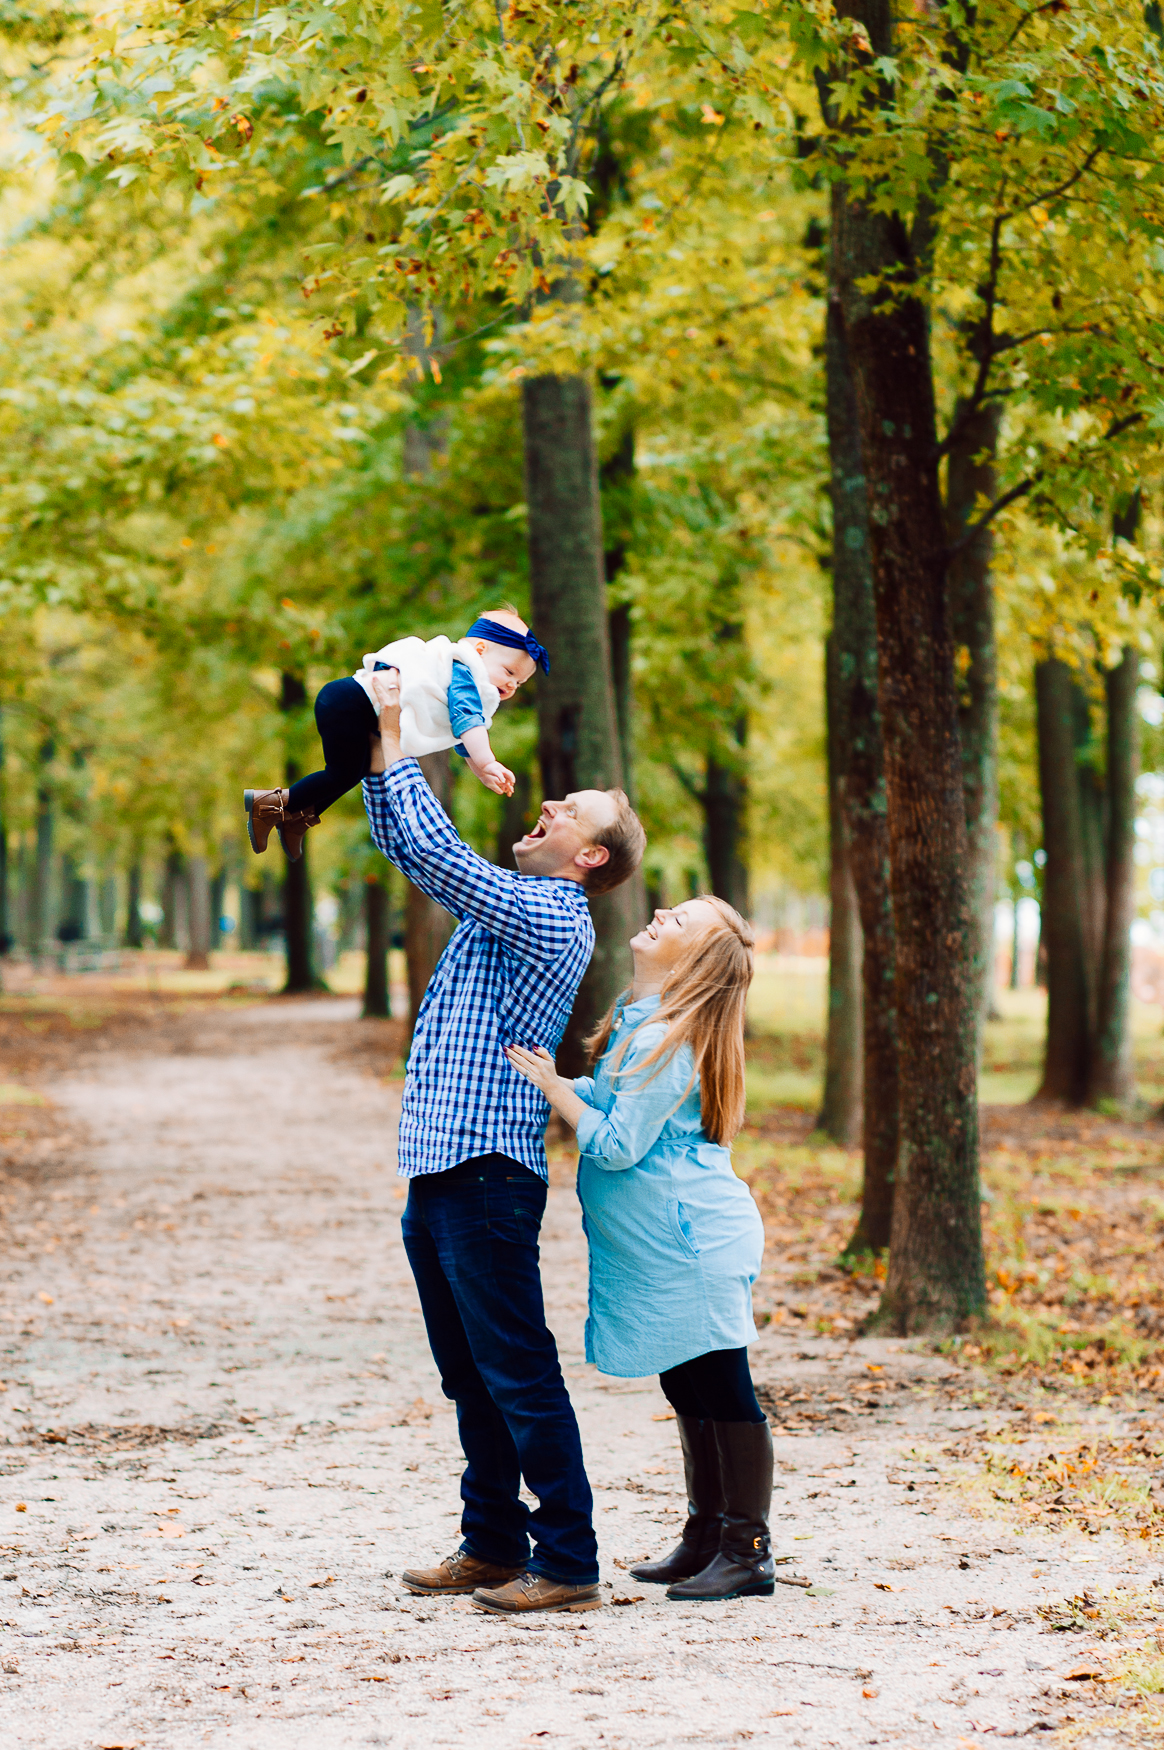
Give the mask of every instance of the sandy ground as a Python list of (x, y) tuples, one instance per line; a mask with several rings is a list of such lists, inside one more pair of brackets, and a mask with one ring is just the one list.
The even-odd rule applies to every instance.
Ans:
[[(581, 1360), (586, 1258), (572, 1189), (553, 1187), (543, 1237), (546, 1292), (595, 1487), (606, 1609), (515, 1624), (403, 1593), (395, 1575), (457, 1547), (459, 1446), (427, 1349), (398, 1230), (404, 1192), (392, 1165), (396, 1089), (366, 1073), (354, 1004), (334, 1001), (205, 1014), (130, 1050), (93, 1046), (50, 1091), (74, 1137), (66, 1158), (44, 1174), (9, 1181), (0, 1322), (0, 1664), (0, 1744), (11, 1746), (336, 1750), (349, 1746), (726, 1744), (750, 1740), (784, 1745), (971, 1744), (1061, 1723), (1078, 1688), (1060, 1680), (1072, 1659), (1034, 1613), (1040, 1601), (1129, 1580), (1137, 1559), (1111, 1532), (1069, 1543), (968, 1516), (939, 1454), (952, 1432), (983, 1426), (983, 1412), (933, 1388), (947, 1364), (901, 1344), (764, 1333), (753, 1369), (793, 1431), (778, 1429), (773, 1541), (813, 1587), (777, 1586), (775, 1598), (681, 1607), (627, 1578), (626, 1564), (669, 1547), (680, 1521), (680, 1473), (674, 1427), (655, 1381), (606, 1381)], [(891, 1385), (858, 1414), (840, 1404), (869, 1380), (871, 1363)]]

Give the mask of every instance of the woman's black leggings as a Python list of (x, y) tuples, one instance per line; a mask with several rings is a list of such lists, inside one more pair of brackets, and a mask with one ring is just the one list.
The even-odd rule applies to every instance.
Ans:
[(376, 711), (360, 684), (352, 678), (331, 681), (322, 688), (315, 701), (315, 719), (322, 743), (325, 762), (324, 770), (304, 777), (290, 787), (287, 812), (307, 810), (320, 814), (341, 796), (358, 785), (369, 774), (371, 759), (370, 737), (376, 732), (378, 719)]
[(758, 1424), (766, 1419), (756, 1397), (750, 1374), (746, 1346), (736, 1349), (710, 1352), (687, 1361), (660, 1374), (660, 1384), (666, 1397), (679, 1415), (702, 1420)]

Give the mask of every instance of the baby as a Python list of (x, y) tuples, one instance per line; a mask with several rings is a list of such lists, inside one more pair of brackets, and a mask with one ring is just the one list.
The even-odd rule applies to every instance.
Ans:
[(249, 840), (256, 853), (265, 850), (273, 827), (289, 859), (298, 860), (306, 830), (318, 823), (321, 812), (367, 777), (380, 708), (372, 689), (373, 672), (393, 667), (400, 671), (401, 745), (405, 754), (420, 755), (454, 747), (482, 783), (499, 795), (512, 795), (515, 777), (492, 753), (488, 732), (495, 712), (540, 666), (549, 673), (549, 657), (515, 609), (508, 606), (476, 621), (456, 645), (443, 636), (426, 641), (410, 635), (364, 657), (361, 669), (351, 678), (327, 682), (315, 700), (315, 716), (324, 751), (325, 767), (285, 789), (244, 791)]

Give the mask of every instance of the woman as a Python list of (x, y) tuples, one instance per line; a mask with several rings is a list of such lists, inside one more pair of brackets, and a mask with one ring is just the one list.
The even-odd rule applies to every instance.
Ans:
[(590, 1040), (595, 1078), (562, 1079), (545, 1049), (508, 1048), (512, 1065), (542, 1089), (553, 1108), (579, 1133), (578, 1189), (590, 1251), (590, 1283), (585, 1355), (606, 1373), (630, 1378), (655, 1372), (677, 1415), (690, 1512), (679, 1546), (665, 1559), (630, 1569), (637, 1579), (667, 1584), (670, 1599), (715, 1599), (774, 1592), (768, 1525), (772, 1480), (772, 1436), (752, 1387), (745, 1346), (756, 1337), (750, 1294), (762, 1260), (763, 1225), (749, 1191), (732, 1170), (729, 1146), (744, 1114), (744, 1008), (753, 972), (753, 937), (747, 922), (718, 898), (703, 897), (655, 914), (653, 922), (631, 940), (635, 979)]

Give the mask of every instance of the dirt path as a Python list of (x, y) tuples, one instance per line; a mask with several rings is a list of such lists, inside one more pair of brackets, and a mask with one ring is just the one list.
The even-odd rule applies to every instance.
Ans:
[[(627, 1579), (624, 1564), (668, 1547), (681, 1517), (676, 1440), (655, 1382), (604, 1381), (581, 1361), (585, 1258), (572, 1189), (552, 1189), (543, 1245), (547, 1294), (595, 1485), (603, 1569), (613, 1603), (599, 1613), (514, 1624), (403, 1594), (394, 1574), (457, 1546), (459, 1454), (451, 1408), (439, 1394), (399, 1237), (403, 1192), (393, 1170), (394, 1090), (360, 1071), (353, 1006), (334, 1003), (265, 1006), (198, 1018), (134, 1050), (93, 1048), (51, 1091), (77, 1140), (56, 1174), (6, 1182), (10, 1234), (0, 1301), (0, 1620), (6, 1623), (0, 1684), (0, 1743), (13, 1746), (338, 1750), (338, 1746), (559, 1745), (972, 1743), (1063, 1718), (1063, 1640), (1046, 1636), (1033, 1610), (1044, 1599), (1116, 1582), (1132, 1563), (1112, 1533), (1064, 1544), (959, 1515), (957, 1495), (937, 1484), (936, 1456), (951, 1431), (982, 1426), (981, 1412), (940, 1406), (924, 1389), (945, 1364), (901, 1346), (764, 1334), (754, 1368), (803, 1431), (779, 1435), (773, 1539), (815, 1587), (778, 1586), (774, 1599), (679, 1607)], [(851, 1392), (873, 1362), (902, 1387), (865, 1414), (810, 1408)]]

